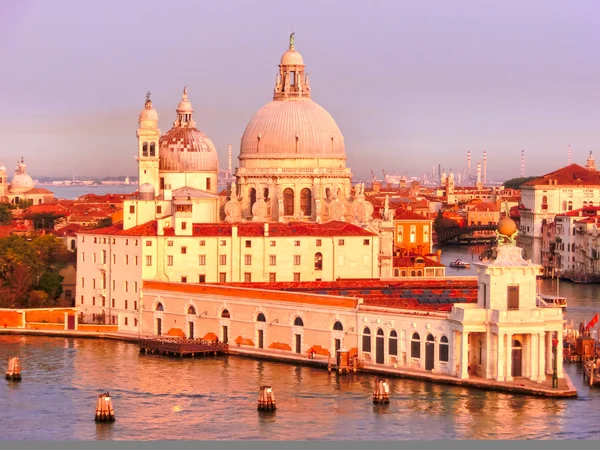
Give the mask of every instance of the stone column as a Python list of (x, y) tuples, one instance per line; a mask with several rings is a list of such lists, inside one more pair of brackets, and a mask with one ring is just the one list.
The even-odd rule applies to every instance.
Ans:
[(546, 378), (545, 370), (546, 372), (545, 361), (545, 345), (544, 332), (540, 332), (537, 336), (538, 336), (538, 382), (543, 382)]
[(512, 373), (512, 338), (513, 334), (511, 333), (507, 333), (506, 336), (507, 336), (506, 351), (506, 360), (505, 358), (506, 364), (506, 374), (505, 381), (511, 381), (513, 380)]
[(538, 334), (529, 334), (530, 348), (530, 359), (529, 357), (530, 363), (529, 378), (533, 381), (537, 381), (539, 369), (538, 368), (538, 358), (537, 354), (538, 350)]
[(557, 358), (557, 375), (559, 379), (564, 378), (563, 367), (563, 351), (562, 353), (563, 345), (563, 331), (561, 327), (557, 332), (557, 336), (558, 342), (556, 358)]
[(497, 358), (496, 381), (505, 381), (504, 370), (505, 366), (504, 362), (506, 357), (505, 352), (504, 338), (505, 334), (500, 332), (499, 332), (497, 336), (498, 343), (497, 348)]
[(76, 312), (75, 317), (75, 330), (78, 330), (78, 324), (79, 326), (78, 319), (78, 315)]
[(64, 313), (64, 330), (67, 330), (68, 328), (68, 313)]
[(551, 375), (552, 373), (552, 332), (547, 331), (545, 334), (545, 344), (546, 364), (546, 368), (545, 373)]
[(461, 359), (459, 379), (469, 379), (468, 368), (468, 332), (463, 331), (461, 334)]

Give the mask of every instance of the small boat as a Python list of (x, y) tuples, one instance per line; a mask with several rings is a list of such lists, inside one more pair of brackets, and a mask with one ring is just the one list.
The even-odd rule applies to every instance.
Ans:
[(590, 387), (595, 386), (600, 387), (600, 365), (592, 360), (588, 362), (584, 363), (584, 381), (587, 379), (589, 383)]
[(538, 304), (539, 307), (550, 307), (567, 308), (567, 299), (564, 297), (542, 294), (537, 294)]
[(450, 263), (450, 267), (459, 268), (468, 268), (470, 267), (470, 263), (462, 261), (461, 259), (456, 259), (458, 260), (453, 261)]

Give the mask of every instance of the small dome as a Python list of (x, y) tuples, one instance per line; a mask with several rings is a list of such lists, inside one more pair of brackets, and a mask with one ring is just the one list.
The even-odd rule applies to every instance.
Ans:
[(515, 222), (510, 218), (509, 217), (505, 217), (501, 219), (500, 220), (498, 224), (498, 231), (501, 235), (509, 237), (513, 235), (517, 230), (517, 226)]
[(218, 156), (213, 143), (206, 135), (196, 128), (180, 127), (174, 127), (160, 138), (159, 143), (160, 155), (159, 170), (164, 171), (172, 171), (185, 172), (189, 171), (202, 172), (211, 172), (218, 171)]
[(187, 92), (187, 85), (184, 89), (182, 99), (178, 105), (177, 110), (177, 112), (182, 113), (189, 113), (193, 112), (193, 109), (191, 103), (188, 99)]
[(145, 184), (140, 185), (138, 192), (139, 192), (139, 199), (142, 200), (154, 200), (155, 196), (155, 189), (153, 185), (149, 183), (143, 183)]
[(151, 100), (147, 100), (144, 109), (140, 112), (139, 119), (140, 122), (145, 121), (158, 121), (159, 119), (157, 111), (153, 108)]
[(154, 193), (155, 191), (155, 189), (153, 185), (149, 183), (145, 183), (139, 186), (139, 193), (150, 193), (148, 192)]
[(303, 66), (304, 64), (303, 59), (301, 54), (292, 48), (286, 51), (282, 56), (280, 65), (285, 66), (283, 65), (296, 66)]
[(11, 180), (10, 189), (12, 192), (19, 193), (26, 192), (34, 188), (34, 184), (33, 180), (30, 176), (25, 173), (21, 173), (19, 174), (15, 174)]

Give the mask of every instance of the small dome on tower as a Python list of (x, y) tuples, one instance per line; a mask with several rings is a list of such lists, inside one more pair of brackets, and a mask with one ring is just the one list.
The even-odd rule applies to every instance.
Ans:
[(290, 48), (283, 54), (280, 65), (285, 66), (299, 66), (304, 65), (302, 55), (298, 52), (292, 48)]
[(178, 105), (177, 110), (178, 113), (192, 113), (193, 111), (192, 105), (188, 99), (187, 92), (187, 86), (185, 86), (183, 92), (182, 99)]
[(140, 128), (156, 128), (158, 125), (158, 121), (159, 119), (157, 111), (153, 107), (152, 102), (150, 98), (150, 92), (148, 92), (146, 97), (146, 101), (144, 107), (140, 113), (139, 118), (139, 122)]
[(155, 196), (155, 189), (153, 185), (149, 183), (143, 183), (145, 184), (140, 185), (138, 192), (139, 192), (139, 199), (142, 200), (154, 200)]
[(34, 184), (33, 180), (26, 172), (26, 165), (21, 158), (21, 162), (19, 162), (15, 170), (15, 174), (11, 180), (10, 191), (17, 193), (21, 193), (26, 192), (34, 188)]

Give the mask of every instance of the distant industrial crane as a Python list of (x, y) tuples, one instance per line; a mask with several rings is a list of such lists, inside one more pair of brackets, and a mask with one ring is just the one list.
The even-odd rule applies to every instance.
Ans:
[(372, 180), (373, 182), (377, 181), (375, 174), (373, 171), (374, 170), (371, 170), (372, 178), (373, 176)]
[(389, 188), (389, 185), (386, 174), (384, 169), (382, 169), (383, 177), (383, 181), (385, 182), (386, 186), (386, 188)]

